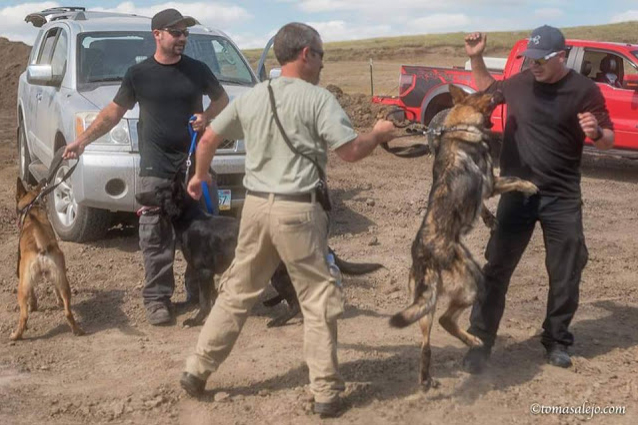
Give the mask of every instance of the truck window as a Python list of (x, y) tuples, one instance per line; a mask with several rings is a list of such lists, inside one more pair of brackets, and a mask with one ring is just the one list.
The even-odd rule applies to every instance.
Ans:
[(585, 49), (581, 66), (580, 73), (597, 82), (607, 84), (618, 88), (622, 87), (625, 66), (625, 62), (622, 57), (612, 52), (601, 50)]
[(58, 76), (64, 76), (66, 69), (67, 60), (68, 44), (68, 37), (66, 31), (62, 29), (60, 32), (52, 54), (51, 62), (53, 75)]
[[(87, 84), (103, 82), (118, 82), (122, 80), (129, 67), (145, 60), (154, 54), (155, 48), (155, 41), (151, 32), (137, 32), (133, 33), (113, 32), (103, 32), (99, 33), (84, 33), (79, 38), (77, 77), (79, 84)], [(247, 64), (233, 45), (224, 38), (216, 36), (190, 33), (184, 54), (207, 64), (211, 70), (220, 81), (248, 85), (253, 85), (255, 82)]]
[(43, 41), (42, 46), (38, 55), (37, 64), (50, 64), (51, 56), (58, 32), (59, 28), (53, 28), (47, 32)]

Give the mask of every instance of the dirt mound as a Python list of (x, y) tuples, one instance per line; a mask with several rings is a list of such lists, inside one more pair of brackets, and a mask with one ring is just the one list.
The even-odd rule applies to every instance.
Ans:
[(26, 67), (31, 49), (31, 47), (21, 42), (14, 42), (10, 41), (5, 38), (0, 37), (0, 92), (2, 95), (0, 98), (0, 109), (5, 110), (12, 110), (15, 106), (19, 77)]
[(343, 92), (340, 87), (330, 84), (325, 88), (335, 96), (350, 118), (353, 124), (356, 129), (368, 129), (373, 126), (376, 120), (383, 117), (388, 107), (384, 105), (374, 104), (371, 101), (370, 96), (360, 93), (348, 94)]

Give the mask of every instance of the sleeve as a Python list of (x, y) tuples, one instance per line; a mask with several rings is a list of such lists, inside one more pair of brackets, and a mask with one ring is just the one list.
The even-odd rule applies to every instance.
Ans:
[(591, 88), (587, 92), (581, 112), (591, 112), (596, 118), (600, 127), (614, 131), (614, 127), (609, 115), (608, 108), (607, 110), (605, 99), (599, 87), (594, 83), (592, 83)]
[(113, 100), (113, 102), (122, 107), (128, 109), (132, 109), (137, 101), (135, 93), (133, 86), (132, 75), (132, 70), (133, 69), (129, 68), (126, 73), (124, 77), (120, 87), (116, 95)]
[(202, 63), (203, 71), (203, 92), (213, 101), (218, 99), (224, 93), (224, 89), (219, 82), (209, 67), (204, 63)]
[(319, 135), (327, 144), (329, 149), (334, 150), (353, 140), (358, 136), (349, 118), (334, 96), (330, 93), (326, 91), (325, 96), (325, 100), (319, 108), (316, 122), (317, 124), (317, 131)]
[(225, 138), (231, 140), (236, 140), (244, 138), (243, 129), (239, 117), (237, 107), (239, 99), (236, 99), (223, 109), (213, 120), (210, 125), (211, 129), (217, 134), (221, 135)]

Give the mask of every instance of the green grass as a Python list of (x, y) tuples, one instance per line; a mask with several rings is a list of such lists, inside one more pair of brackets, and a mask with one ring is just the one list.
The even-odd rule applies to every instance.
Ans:
[[(332, 61), (346, 60), (365, 60), (369, 58), (378, 59), (396, 58), (408, 55), (412, 53), (427, 53), (445, 49), (447, 53), (464, 55), (463, 46), (464, 33), (432, 34), (368, 39), (325, 43), (326, 58)], [(604, 25), (561, 28), (567, 38), (617, 42), (638, 42), (638, 21)], [(527, 37), (532, 30), (506, 32), (494, 32), (488, 34), (488, 55), (506, 55), (517, 40)], [(261, 55), (262, 49), (250, 49), (243, 52), (251, 62), (256, 63)], [(274, 59), (272, 48), (269, 57)]]

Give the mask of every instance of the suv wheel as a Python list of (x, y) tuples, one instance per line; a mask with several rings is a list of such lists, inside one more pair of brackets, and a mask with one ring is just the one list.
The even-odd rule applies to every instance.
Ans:
[[(62, 240), (76, 242), (84, 242), (102, 238), (105, 234), (110, 224), (110, 211), (79, 205), (77, 203), (73, 192), (72, 179), (70, 178), (58, 185), (49, 195), (48, 202), (49, 215), (53, 228)], [(60, 181), (65, 174), (70, 168), (68, 161), (63, 161), (55, 176), (53, 183)], [(61, 155), (61, 151), (57, 151), (56, 156)]]
[(31, 163), (30, 153), (27, 142), (26, 137), (23, 120), (21, 118), (20, 120), (17, 137), (18, 139), (18, 152), (19, 156), (18, 160), (19, 170), (19, 176), (22, 181), (26, 184), (33, 185), (37, 183), (35, 179), (29, 171), (29, 167)]

